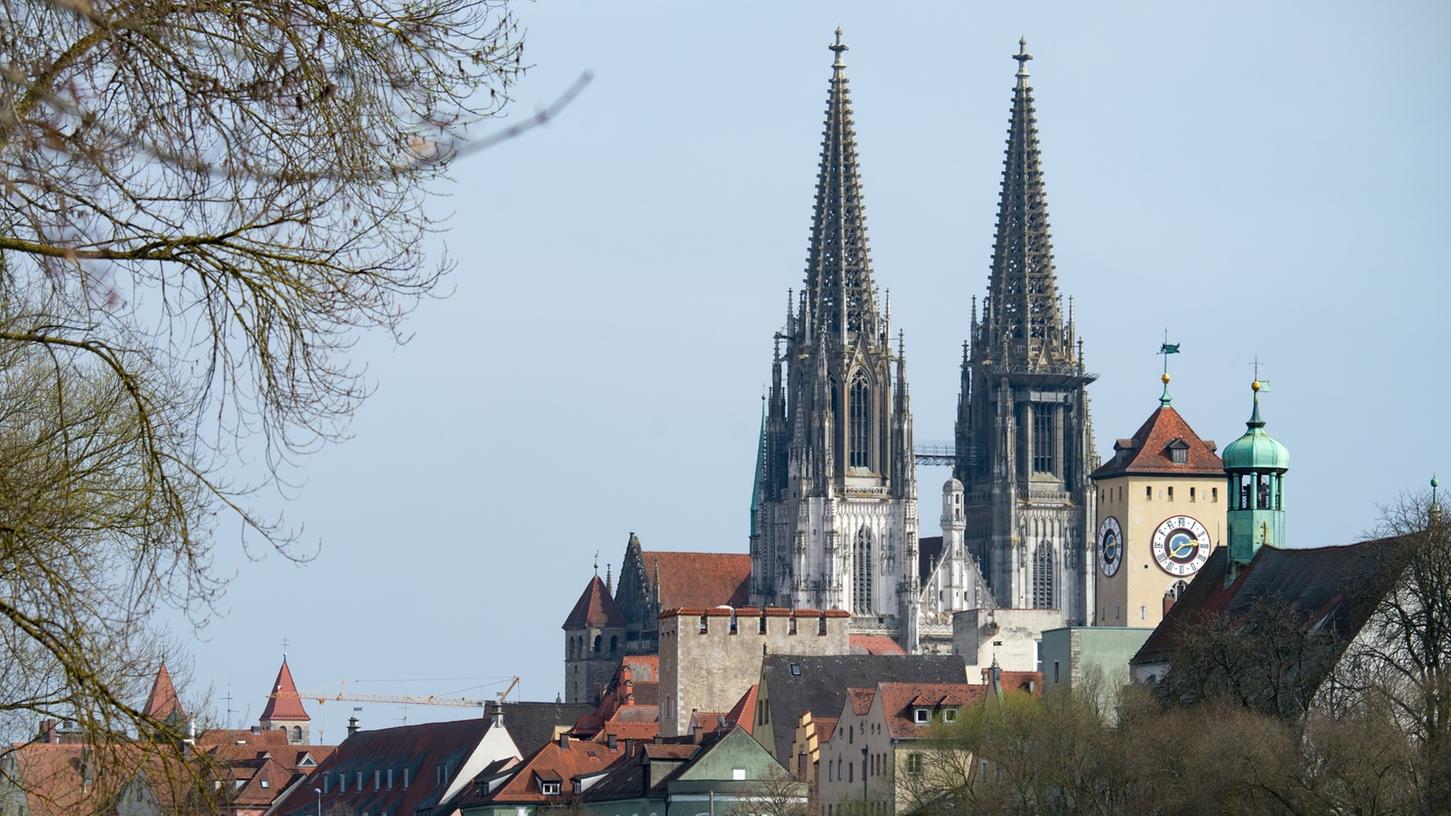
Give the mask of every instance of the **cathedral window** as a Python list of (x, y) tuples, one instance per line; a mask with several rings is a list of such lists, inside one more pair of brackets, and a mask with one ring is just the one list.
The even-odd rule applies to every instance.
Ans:
[(871, 614), (874, 608), (872, 599), (873, 587), (872, 534), (864, 525), (858, 531), (854, 548), (853, 610), (857, 615)]
[(1054, 546), (1045, 540), (1036, 547), (1033, 558), (1032, 598), (1034, 608), (1047, 609), (1055, 608)]
[(864, 376), (859, 373), (852, 381), (850, 397), (850, 422), (849, 463), (852, 468), (870, 468), (869, 446), (871, 435), (870, 429), (871, 421), (870, 389)]
[(1037, 472), (1055, 472), (1054, 459), (1053, 406), (1049, 404), (1032, 404), (1032, 412), (1033, 470)]

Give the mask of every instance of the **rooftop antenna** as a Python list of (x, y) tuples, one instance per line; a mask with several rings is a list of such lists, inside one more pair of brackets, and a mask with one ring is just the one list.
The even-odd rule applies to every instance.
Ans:
[(225, 728), (231, 730), (232, 716), (236, 711), (232, 706), (233, 699), (230, 684), (228, 682), (226, 696), (223, 698), (226, 704), (225, 713)]

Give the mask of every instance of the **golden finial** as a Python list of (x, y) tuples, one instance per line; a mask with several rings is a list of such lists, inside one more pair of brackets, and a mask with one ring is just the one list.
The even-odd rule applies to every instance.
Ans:
[(1251, 389), (1256, 392), (1260, 391), (1262, 386), (1260, 381), (1258, 379), (1252, 380)]
[(1171, 376), (1166, 372), (1161, 375), (1161, 380), (1163, 384), (1167, 386), (1171, 380)]

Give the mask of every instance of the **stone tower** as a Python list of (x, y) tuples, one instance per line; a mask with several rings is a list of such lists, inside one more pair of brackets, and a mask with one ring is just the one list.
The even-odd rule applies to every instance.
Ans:
[(308, 744), (310, 737), (310, 718), (303, 705), (284, 654), (282, 663), (267, 702), (259, 718), (259, 727), (264, 730), (280, 730), (286, 735), (289, 744)]
[(1250, 562), (1261, 546), (1285, 547), (1285, 513), (1283, 503), (1283, 481), (1289, 465), (1289, 450), (1265, 431), (1265, 423), (1260, 415), (1259, 399), (1263, 384), (1257, 377), (1252, 383), (1253, 409), (1245, 433), (1224, 449), (1223, 464), (1228, 480), (1228, 498), (1227, 525), (1231, 576)]
[(565, 636), (566, 703), (597, 703), (601, 693), (613, 678), (625, 646), (626, 618), (611, 596), (610, 587), (596, 574), (592, 578), (562, 626)]
[(1088, 624), (1093, 604), (1093, 552), (1089, 527), (1095, 514), (1086, 479), (1095, 466), (1086, 387), (1095, 377), (1085, 371), (1081, 341), (1076, 340), (1070, 309), (1066, 321), (1055, 278), (1046, 201), (1025, 42), (1021, 41), (989, 284), (981, 316), (974, 298), (969, 340), (965, 345), (956, 433), (956, 478), (965, 485), (966, 537), (999, 607), (1062, 609), (1066, 624)]
[(850, 610), (853, 630), (889, 633), (910, 650), (915, 648), (918, 598), (916, 489), (913, 465), (911, 417), (900, 335), (894, 352), (887, 313), (880, 310), (872, 276), (841, 31), (837, 30), (831, 78), (804, 287), (798, 298), (788, 301), (786, 323), (777, 340), (756, 491), (757, 503), (751, 530), (751, 599), (754, 604)]

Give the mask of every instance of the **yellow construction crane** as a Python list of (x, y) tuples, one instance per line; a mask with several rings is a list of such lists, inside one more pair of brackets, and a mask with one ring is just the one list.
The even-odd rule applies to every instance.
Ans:
[[(349, 693), (346, 688), (348, 681), (342, 681), (337, 693), (301, 692), (297, 693), (301, 699), (316, 700), (320, 705), (330, 701), (337, 701), (413, 705), (429, 705), (468, 708), (483, 708), (491, 701), (464, 697), (446, 697), (434, 695), (383, 695), (354, 692)], [(503, 704), (507, 697), (521, 682), (521, 677), (513, 676), (508, 686), (496, 695), (496, 701)]]

